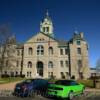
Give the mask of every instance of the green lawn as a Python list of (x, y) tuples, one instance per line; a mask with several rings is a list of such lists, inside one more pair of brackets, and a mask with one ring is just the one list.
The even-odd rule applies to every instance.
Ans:
[(3, 84), (13, 82), (24, 80), (26, 79), (24, 78), (16, 77), (12, 77), (10, 78), (0, 78), (0, 84)]

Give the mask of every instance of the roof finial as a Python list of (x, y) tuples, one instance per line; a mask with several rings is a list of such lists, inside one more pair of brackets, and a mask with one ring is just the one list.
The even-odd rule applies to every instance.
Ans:
[(77, 34), (78, 34), (77, 27), (75, 27), (75, 29), (74, 33)]
[(48, 17), (49, 16), (48, 9), (46, 11), (46, 16)]

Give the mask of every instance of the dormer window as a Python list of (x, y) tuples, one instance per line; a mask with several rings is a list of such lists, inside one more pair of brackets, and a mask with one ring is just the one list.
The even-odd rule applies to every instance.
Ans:
[(81, 44), (80, 40), (77, 40), (77, 45), (80, 45)]

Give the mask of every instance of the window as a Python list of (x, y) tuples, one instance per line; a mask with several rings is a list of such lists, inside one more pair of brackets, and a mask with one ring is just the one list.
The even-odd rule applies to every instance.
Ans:
[(18, 49), (17, 51), (17, 56), (21, 55), (20, 54), (20, 51)]
[(82, 60), (78, 60), (78, 68), (81, 68), (82, 66)]
[[(31, 77), (32, 72), (27, 72), (27, 77)], [(29, 82), (30, 82), (30, 80), (26, 81)]]
[(85, 78), (84, 77), (82, 72), (79, 72), (79, 78), (81, 79)]
[(63, 61), (60, 61), (60, 66), (63, 67), (64, 66)]
[(9, 64), (9, 61), (7, 59), (6, 62), (6, 68)]
[(31, 71), (30, 73), (30, 78), (31, 76)]
[(21, 59), (21, 66), (23, 66), (23, 61)]
[(53, 77), (53, 72), (51, 72), (51, 77)]
[(46, 27), (46, 32), (49, 32), (49, 27)]
[(65, 55), (69, 54), (68, 53), (68, 49), (65, 49)]
[(63, 55), (63, 49), (60, 49), (60, 55)]
[(28, 68), (32, 68), (32, 62), (29, 61), (28, 64)]
[(81, 54), (81, 48), (77, 48), (77, 53), (80, 54)]
[(64, 66), (69, 67), (69, 63), (66, 59), (65, 64), (66, 65)]
[(69, 75), (69, 72), (64, 72), (66, 73), (66, 77), (70, 76)]
[(63, 72), (61, 72), (61, 78), (64, 79), (65, 79), (65, 76)]
[(32, 55), (33, 51), (34, 50), (30, 47), (28, 50), (28, 54), (31, 55)]
[(53, 62), (51, 61), (49, 61), (48, 66), (49, 68), (53, 68)]
[(80, 40), (75, 41), (77, 42), (77, 45), (80, 45), (81, 44)]
[(16, 70), (16, 75), (18, 75), (18, 72)]
[(27, 72), (27, 77), (29, 77), (29, 72)]
[(51, 76), (50, 72), (48, 72), (48, 76), (50, 79)]
[(7, 74), (7, 71), (5, 71), (5, 74)]
[(44, 53), (44, 47), (42, 45), (38, 45), (37, 50), (37, 55), (43, 55)]
[(19, 61), (16, 61), (16, 67), (20, 66), (19, 65)]
[(49, 47), (49, 54), (52, 55), (53, 55), (53, 48), (51, 47)]
[(43, 32), (45, 32), (45, 27), (43, 27)]
[(48, 77), (51, 78), (54, 76), (53, 73), (54, 72), (48, 72)]

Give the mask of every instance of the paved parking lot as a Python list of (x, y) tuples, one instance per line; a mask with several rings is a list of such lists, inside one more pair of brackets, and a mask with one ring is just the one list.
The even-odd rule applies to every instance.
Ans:
[[(12, 94), (13, 88), (14, 90), (15, 84), (18, 82), (14, 82), (12, 83), (4, 84), (0, 85), (0, 100), (24, 100), (22, 99), (27, 100), (58, 100), (58, 98), (46, 98), (39, 95), (40, 96), (35, 96), (35, 98), (28, 98), (14, 97)], [(74, 98), (74, 100), (100, 100), (100, 89), (94, 89), (86, 88), (84, 95), (79, 96)], [(59, 100), (61, 100), (60, 98)]]
[[(13, 96), (11, 91), (8, 91), (4, 92), (4, 91), (0, 93), (0, 100), (24, 100), (22, 99), (27, 100), (58, 100), (58, 99), (59, 98), (48, 98), (38, 95), (37, 94), (34, 98), (28, 97), (17, 97)], [(73, 100), (100, 100), (100, 92), (98, 91), (99, 92), (95, 91), (97, 92), (91, 91), (84, 91), (86, 92), (82, 95), (80, 95), (74, 98)], [(61, 100), (61, 98), (59, 99), (59, 100)]]

